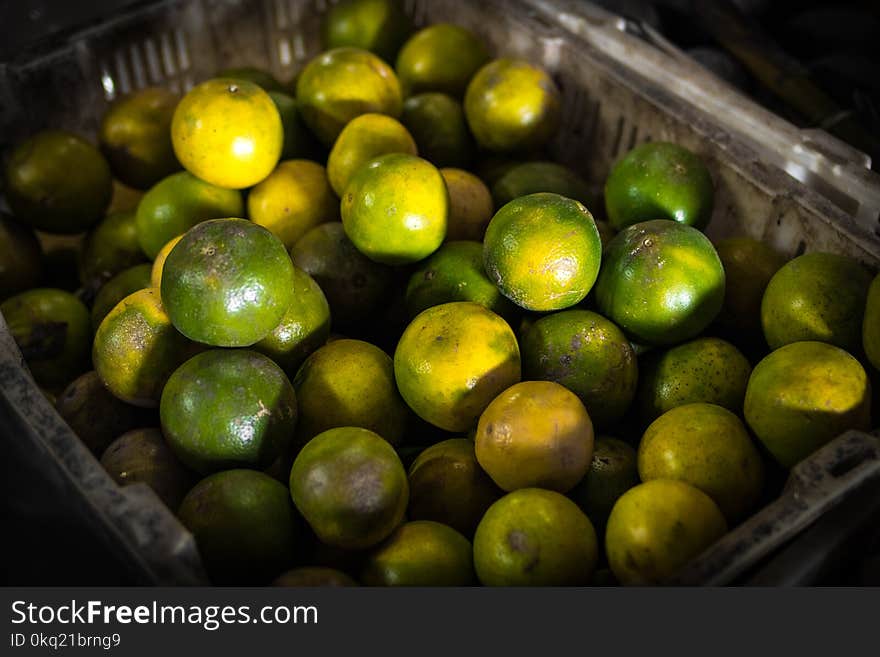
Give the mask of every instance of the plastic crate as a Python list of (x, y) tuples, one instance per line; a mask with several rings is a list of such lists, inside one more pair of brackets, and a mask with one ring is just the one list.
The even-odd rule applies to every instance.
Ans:
[[(598, 192), (615, 159), (637, 144), (651, 140), (674, 140), (703, 156), (717, 185), (715, 211), (707, 233), (711, 236), (746, 235), (767, 241), (790, 257), (811, 249), (849, 254), (875, 268), (880, 262), (880, 241), (869, 226), (795, 179), (706, 111), (682, 99), (661, 83), (648, 81), (641, 73), (645, 64), (638, 49), (621, 52), (612, 42), (565, 30), (552, 2), (485, 0), (478, 3), (461, 0), (406, 1), (405, 5), (417, 24), (444, 21), (457, 23), (479, 34), (496, 54), (522, 57), (545, 66), (555, 76), (563, 95), (562, 129), (552, 147), (553, 156), (584, 174)], [(64, 127), (93, 137), (108, 101), (132, 89), (159, 83), (183, 92), (222, 67), (254, 64), (288, 80), (319, 49), (320, 17), (328, 3), (290, 0), (166, 0), (142, 5), (42, 49), (24, 53), (0, 69), (0, 132), (3, 149), (44, 126)], [(60, 481), (84, 519), (128, 565), (139, 582), (161, 584), (193, 584), (206, 582), (192, 538), (146, 486), (118, 487), (57, 415), (30, 378), (4, 323), (0, 321), (0, 399), (17, 435)], [(777, 501), (734, 530), (684, 571), (680, 583), (728, 583), (822, 514), (880, 475), (880, 439), (852, 432), (841, 437), (793, 470), (791, 484)], [(751, 549), (731, 549), (745, 540)], [(777, 531), (765, 531), (769, 521)]]

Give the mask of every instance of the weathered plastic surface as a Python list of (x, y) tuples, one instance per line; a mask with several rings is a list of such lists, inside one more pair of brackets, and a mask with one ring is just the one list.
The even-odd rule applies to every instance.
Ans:
[[(417, 24), (449, 20), (477, 32), (497, 54), (521, 57), (541, 64), (553, 73), (563, 93), (562, 129), (551, 149), (552, 155), (582, 173), (598, 192), (613, 163), (636, 144), (651, 140), (674, 140), (704, 157), (717, 185), (715, 211), (707, 233), (712, 237), (744, 235), (767, 241), (788, 256), (819, 250), (849, 254), (874, 267), (880, 263), (880, 239), (860, 218), (858, 206), (850, 214), (818, 192), (801, 184), (733, 129), (658, 81), (647, 81), (644, 72), (673, 61), (664, 55), (602, 37), (602, 33), (572, 30), (555, 3), (565, 0), (417, 0), (404, 3)], [(162, 0), (118, 16), (73, 37), (50, 51), (22, 53), (16, 61), (0, 67), (0, 150), (45, 126), (64, 127), (93, 137), (106, 104), (120, 94), (148, 85), (165, 85), (182, 92), (223, 67), (247, 65), (261, 66), (286, 81), (319, 49), (319, 20), (327, 2), (288, 0)], [(23, 369), (21, 357), (0, 320), (0, 400), (17, 411), (22, 435), (70, 487), (83, 515), (124, 557), (145, 583), (190, 584), (206, 581), (190, 535), (147, 488), (118, 488), (63, 423)], [(781, 502), (768, 507), (725, 538), (682, 573), (692, 583), (729, 581), (732, 570), (745, 571), (761, 554), (780, 544), (778, 537), (765, 543), (765, 522), (790, 536), (843, 499), (860, 484), (856, 476), (807, 478), (805, 472), (835, 472), (834, 454), (849, 454), (855, 439), (849, 434), (838, 439), (808, 463), (799, 466)], [(731, 553), (731, 542), (748, 547)], [(712, 556), (727, 551), (729, 562)]]

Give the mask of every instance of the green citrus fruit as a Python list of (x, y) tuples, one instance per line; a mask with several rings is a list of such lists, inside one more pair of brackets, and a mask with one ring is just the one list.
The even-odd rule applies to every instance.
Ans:
[(249, 350), (210, 350), (196, 355), (178, 368), (168, 380), (163, 391), (160, 406), (162, 430), (175, 453), (182, 462), (202, 474), (239, 467), (265, 468), (282, 453), (292, 438), (297, 418), (297, 399), (292, 385), (280, 367), (263, 355)]
[(99, 143), (114, 176), (125, 184), (138, 189), (147, 189), (163, 178), (180, 169), (172, 146), (170, 129), (173, 114), (179, 99), (177, 95), (165, 88), (149, 87), (132, 92), (114, 101), (102, 118), (99, 134)]
[(648, 142), (630, 150), (612, 169), (605, 183), (605, 201), (607, 216), (613, 228), (620, 230), (636, 223), (660, 219), (671, 220), (702, 229), (708, 224), (712, 214), (714, 199), (714, 191), (712, 178), (704, 163), (697, 155), (678, 145), (666, 142)]
[(474, 563), (477, 575), (481, 583), (488, 586), (543, 586), (586, 585), (590, 580), (598, 560), (597, 538), (592, 524), (575, 503), (557, 492), (533, 488), (526, 488), (509, 493), (491, 506), (478, 526), (474, 539)]
[(151, 270), (150, 281), (150, 286), (157, 288), (161, 288), (161, 279), (165, 261), (169, 253), (178, 242), (182, 239), (183, 235), (181, 234), (169, 240), (160, 250), (157, 254), (153, 262)]
[(32, 136), (12, 151), (5, 168), (5, 196), (15, 218), (37, 229), (53, 233), (72, 234), (82, 232), (103, 218), (112, 196), (112, 179), (110, 169), (103, 155), (91, 144), (75, 134), (58, 130), (45, 130)]
[(284, 486), (267, 475), (254, 470), (238, 469), (215, 473), (200, 481), (185, 497), (178, 512), (182, 524), (193, 534), (201, 557), (209, 576), (214, 584), (240, 584), (263, 585), (292, 565), (299, 532), (299, 524)]
[(434, 254), (422, 262), (410, 278), (406, 293), (407, 310), (412, 318), (427, 308), (455, 301), (474, 301), (511, 321), (518, 313), (516, 306), (503, 296), (493, 282), (486, 276), (483, 266), (483, 246), (477, 241), (445, 242)]
[(145, 262), (146, 258), (139, 244), (135, 211), (110, 214), (90, 230), (83, 242), (79, 253), (80, 277), (87, 289), (94, 290), (117, 274), (133, 266)]
[(773, 276), (786, 262), (785, 258), (766, 243), (748, 238), (729, 238), (715, 243), (715, 247), (725, 270), (726, 283), (723, 307), (717, 318), (719, 324), (730, 333), (732, 339), (737, 338), (741, 341), (763, 340), (761, 321), (761, 303), (766, 288)]
[(386, 305), (393, 282), (393, 269), (371, 260), (357, 250), (345, 233), (342, 222), (331, 222), (314, 227), (300, 239), (291, 250), (291, 258), (295, 265), (312, 276), (321, 288), (329, 304), (334, 327), (341, 329), (358, 326), (375, 314), (376, 309)]
[(292, 376), (300, 366), (306, 357), (325, 343), (330, 332), (330, 308), (324, 295), (317, 283), (305, 272), (295, 266), (293, 279), (294, 295), (293, 301), (277, 326), (265, 337), (253, 345), (253, 349), (268, 356)]
[(188, 172), (178, 172), (162, 180), (144, 194), (136, 212), (137, 237), (143, 252), (151, 259), (155, 259), (162, 247), (172, 239), (199, 223), (211, 219), (244, 215), (244, 203), (240, 192), (219, 187), (203, 181)]
[(268, 229), (242, 219), (218, 219), (204, 222), (189, 230), (169, 254), (163, 268), (161, 287), (162, 300), (175, 327), (190, 339), (216, 346), (250, 346), (267, 336), (279, 323), (293, 301), (294, 291), (294, 267), (284, 246)]
[(301, 118), (295, 98), (289, 94), (270, 90), (269, 95), (278, 110), (281, 119), (283, 132), (283, 140), (281, 160), (300, 159), (319, 159), (322, 148)]
[(0, 301), (20, 292), (33, 288), (39, 284), (42, 272), (42, 248), (38, 239), (32, 229), (17, 222), (10, 216), (0, 211)]
[(736, 413), (741, 411), (751, 368), (747, 359), (735, 346), (721, 339), (705, 337), (678, 345), (667, 350), (658, 350), (646, 355), (641, 362), (638, 397), (640, 413), (644, 421), (651, 422), (664, 413), (678, 406), (696, 402), (716, 404)]
[(619, 439), (606, 437), (597, 437), (594, 442), (592, 459), (586, 475), (569, 494), (591, 521), (599, 534), (603, 536), (608, 518), (615, 503), (625, 492), (639, 483), (636, 451), (632, 446)]
[(412, 23), (404, 11), (399, 0), (344, 0), (336, 4), (332, 5), (324, 17), (322, 24), (323, 45), (325, 49), (344, 47), (353, 47), (371, 51), (388, 62), (392, 62), (400, 47), (412, 31)]
[(87, 369), (91, 334), (89, 311), (77, 297), (65, 291), (51, 288), (34, 288), (6, 299), (0, 306), (0, 310), (10, 333), (17, 345), (31, 373), (38, 384), (51, 389), (64, 386)]
[(281, 587), (339, 587), (358, 586), (357, 582), (344, 572), (331, 568), (316, 566), (304, 566), (287, 571), (274, 580), (271, 585)]
[(351, 427), (331, 429), (315, 437), (301, 450), (294, 462), (290, 477), (290, 490), (294, 503), (321, 541), (329, 545), (350, 549), (364, 549), (379, 543), (390, 535), (403, 519), (408, 499), (408, 485), (405, 471), (392, 446), (380, 436), (366, 429)]
[(550, 193), (538, 193), (515, 199), (496, 212), (487, 229), (484, 241), (484, 263), (487, 275), (494, 281), (504, 295), (526, 310), (546, 311), (563, 309), (575, 305), (584, 299), (596, 281), (602, 256), (601, 239), (590, 211), (577, 201)]
[(635, 394), (639, 371), (635, 353), (625, 335), (614, 323), (591, 311), (572, 309), (540, 317), (525, 331), (521, 341), (524, 378), (551, 381), (561, 384), (577, 395), (586, 407), (594, 423), (600, 427), (608, 427), (620, 419), (629, 408)]
[(521, 371), (519, 350), (513, 330), (502, 318), (479, 304), (471, 302), (455, 302), (432, 307), (419, 314), (407, 327), (400, 340), (394, 355), (395, 378), (402, 396), (412, 410), (424, 420), (446, 431), (465, 431), (471, 428), (488, 405), (498, 394), (520, 380)]
[(404, 101), (401, 120), (415, 140), (420, 155), (438, 167), (465, 166), (471, 161), (475, 147), (467, 125), (462, 105), (459, 101), (445, 94), (433, 92), (412, 95)]
[(150, 278), (152, 266), (148, 263), (144, 263), (125, 270), (116, 275), (100, 287), (93, 302), (91, 312), (91, 322), (93, 330), (97, 330), (106, 315), (124, 298), (137, 291), (151, 286)]
[(519, 197), (540, 192), (550, 192), (588, 204), (593, 196), (585, 180), (578, 174), (569, 168), (554, 162), (542, 161), (532, 161), (513, 166), (492, 185), (492, 195), (496, 207), (500, 207)]
[(725, 277), (723, 266), (711, 242), (697, 229), (674, 221), (656, 220), (637, 224), (624, 229), (614, 238), (605, 251), (602, 269), (596, 284), (596, 300), (599, 311), (618, 325), (635, 341), (654, 345), (674, 344), (695, 337), (715, 319), (723, 304)]

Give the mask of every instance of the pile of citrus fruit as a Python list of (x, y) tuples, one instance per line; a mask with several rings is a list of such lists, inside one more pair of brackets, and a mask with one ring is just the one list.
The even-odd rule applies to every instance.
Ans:
[(117, 482), (148, 484), (194, 536), (209, 577), (218, 584), (339, 585), (561, 585), (661, 583), (776, 494), (787, 470), (844, 431), (871, 428), (872, 384), (880, 367), (880, 280), (862, 263), (834, 253), (807, 253), (788, 261), (770, 247), (747, 236), (713, 242), (702, 232), (712, 218), (714, 186), (710, 162), (672, 142), (646, 143), (626, 154), (603, 181), (589, 181), (547, 155), (559, 129), (561, 94), (550, 72), (526, 60), (493, 57), (475, 34), (449, 23), (416, 29), (391, 0), (347, 0), (324, 15), (324, 46), (287, 85), (254, 67), (223, 70), (180, 97), (159, 88), (139, 90), (113, 104), (102, 119), (98, 147), (71, 133), (49, 129), (22, 142), (7, 160), (4, 183), (11, 215), (0, 218), (0, 310), (37, 383)]

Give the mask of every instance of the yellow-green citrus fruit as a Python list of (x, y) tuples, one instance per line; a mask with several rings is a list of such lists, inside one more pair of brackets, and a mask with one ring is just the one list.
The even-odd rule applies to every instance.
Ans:
[(865, 370), (857, 360), (844, 350), (822, 342), (807, 341), (788, 344), (774, 351), (756, 365), (749, 380), (744, 403), (744, 414), (749, 427), (781, 465), (790, 468), (841, 433), (851, 429), (867, 430), (870, 426), (871, 385)]
[(371, 430), (392, 444), (398, 444), (403, 440), (408, 411), (395, 386), (392, 358), (377, 347), (361, 340), (341, 339), (329, 343), (318, 349), (305, 360), (293, 381), (299, 404), (300, 418), (297, 430), (297, 442), (302, 445), (329, 428), (354, 426)]
[(480, 465), (499, 487), (507, 491), (535, 487), (566, 492), (575, 486), (585, 475), (591, 462), (594, 438), (593, 427), (590, 417), (579, 398), (560, 384), (547, 381), (525, 381), (511, 386), (492, 401), (480, 416), (475, 438), (476, 457)]
[(470, 541), (453, 528), (433, 521), (421, 520), (408, 522), (399, 527), (382, 543), (371, 551), (367, 557), (360, 579), (365, 586), (468, 586), (474, 583), (473, 552)]
[(682, 342), (698, 335), (715, 319), (723, 304), (725, 281), (724, 269), (712, 243), (698, 229), (671, 220), (654, 220), (633, 225), (618, 233), (605, 250), (602, 269), (596, 284), (596, 300), (599, 311), (618, 325), (636, 342), (653, 345), (666, 345)]
[(491, 506), (478, 526), (474, 539), (474, 563), (477, 575), (482, 584), (489, 586), (583, 586), (589, 582), (598, 560), (598, 548), (596, 535), (593, 525), (574, 502), (557, 492), (528, 487), (509, 493)]
[(281, 587), (337, 587), (358, 586), (357, 582), (344, 572), (331, 568), (316, 566), (304, 566), (287, 571), (274, 580), (271, 585)]
[(164, 87), (149, 87), (132, 92), (114, 101), (102, 118), (99, 134), (99, 143), (114, 176), (125, 184), (138, 189), (146, 189), (180, 168), (173, 149), (170, 130), (172, 117), (178, 101), (178, 96)]
[(675, 407), (696, 402), (716, 404), (736, 413), (741, 411), (752, 366), (743, 354), (731, 344), (718, 338), (704, 337), (664, 350), (657, 350), (645, 355), (641, 361), (638, 391), (639, 408), (643, 421), (650, 422)]
[(657, 479), (635, 486), (621, 496), (613, 507), (606, 527), (605, 540), (606, 553), (610, 567), (616, 579), (623, 585), (656, 585), (671, 577), (683, 566), (706, 549), (727, 532), (727, 524), (722, 513), (710, 497), (695, 487), (679, 480)]
[(300, 115), (295, 98), (285, 93), (270, 90), (269, 95), (278, 110), (282, 124), (284, 138), (282, 147), (281, 160), (298, 159), (316, 159), (320, 157), (322, 147), (303, 121)]
[(487, 229), (484, 240), (484, 263), (487, 274), (506, 297), (527, 310), (546, 311), (563, 309), (577, 304), (587, 296), (597, 278), (602, 257), (601, 240), (592, 215), (580, 202), (553, 193), (538, 193), (515, 199), (496, 212)]
[(373, 260), (385, 264), (404, 264), (422, 260), (436, 250), (445, 239), (448, 213), (449, 197), (442, 175), (432, 164), (416, 156), (400, 153), (395, 153), (378, 157), (360, 168), (351, 179), (342, 196), (341, 213), (345, 232), (357, 249)]
[(702, 229), (709, 223), (714, 205), (714, 191), (712, 178), (705, 164), (698, 156), (681, 146), (666, 142), (648, 142), (630, 150), (612, 169), (605, 183), (605, 201), (607, 216), (612, 227), (621, 230), (636, 223), (654, 220), (671, 220)]
[(240, 189), (252, 186), (267, 177), (275, 167), (280, 157), (284, 138), (281, 118), (275, 104), (266, 92), (256, 84), (244, 80), (231, 78), (216, 78), (200, 84), (187, 93), (179, 103), (174, 113), (171, 128), (172, 141), (177, 158), (189, 172), (208, 183), (230, 189)]
[(798, 341), (818, 341), (830, 343), (855, 354), (860, 352), (863, 315), (872, 275), (859, 262), (846, 256), (828, 253), (809, 253), (793, 259), (776, 272), (766, 288), (761, 305), (761, 320), (767, 344), (773, 349)]
[(526, 61), (514, 59), (497, 59), (482, 67), (472, 78), (467, 88), (464, 100), (465, 115), (469, 126), (478, 144), (486, 150), (504, 153), (533, 150), (543, 147), (553, 138), (559, 128), (561, 100), (557, 85), (545, 70)]
[(469, 82), (478, 69), (490, 59), (484, 44), (469, 30), (449, 23), (437, 23), (424, 28), (412, 36), (402, 47), (397, 57), (395, 68), (406, 96), (427, 91), (443, 92), (459, 98), (463, 95)]
[(180, 365), (197, 352), (199, 348), (174, 328), (162, 304), (158, 288), (146, 288), (129, 295), (108, 313), (96, 331), (92, 351), (92, 358), (95, 369), (107, 389), (118, 398), (131, 404), (144, 407), (157, 407), (167, 379)]
[(206, 221), (190, 229), (170, 252), (163, 267), (161, 287), (162, 301), (175, 327), (192, 340), (215, 346), (250, 346), (267, 336), (279, 323), (293, 301), (293, 265), (283, 243), (268, 230), (247, 220), (231, 218)]
[(432, 307), (419, 314), (404, 331), (394, 355), (395, 376), (400, 393), (411, 409), (425, 421), (447, 431), (467, 431), (473, 426), (488, 404), (501, 392), (520, 380), (521, 372), (519, 348), (513, 331), (502, 318), (479, 304), (471, 302), (455, 302)]
[(348, 122), (359, 115), (367, 113), (379, 113), (398, 118), (402, 109), (402, 95), (399, 81), (393, 70), (377, 56), (363, 49), (349, 47), (333, 48), (317, 56), (308, 63), (297, 79), (296, 96), (302, 118), (319, 140), (327, 146), (331, 145)]
[(320, 224), (338, 219), (339, 202), (330, 186), (325, 168), (318, 163), (307, 160), (290, 160), (281, 162), (269, 176), (249, 191), (247, 200), (248, 216), (253, 222), (266, 228), (278, 237), (287, 249), (291, 248), (307, 231)]
[(386, 440), (369, 430), (355, 427), (342, 427), (328, 430), (312, 439), (300, 452), (294, 462), (290, 477), (291, 496), (297, 508), (323, 543), (346, 549), (362, 549), (371, 547), (386, 539), (403, 520), (408, 500), (408, 485), (405, 471), (394, 449)]
[(74, 134), (58, 130), (45, 130), (30, 137), (12, 151), (5, 168), (5, 197), (16, 219), (37, 229), (52, 233), (71, 234), (82, 232), (103, 218), (112, 196), (112, 177), (108, 163), (98, 149), (84, 139)]
[(684, 481), (698, 488), (711, 497), (730, 523), (736, 522), (753, 509), (761, 494), (764, 480), (764, 467), (759, 453), (741, 420), (729, 410), (710, 403), (693, 403), (677, 407), (663, 414), (648, 427), (639, 445), (638, 456), (638, 471), (642, 481), (657, 479), (674, 479)]
[(337, 195), (342, 196), (350, 180), (359, 169), (370, 161), (382, 155), (393, 153), (404, 153), (417, 156), (417, 148), (412, 136), (400, 122), (393, 118), (382, 114), (370, 113), (353, 118), (343, 129), (335, 141), (327, 160), (327, 173), (330, 184)]

